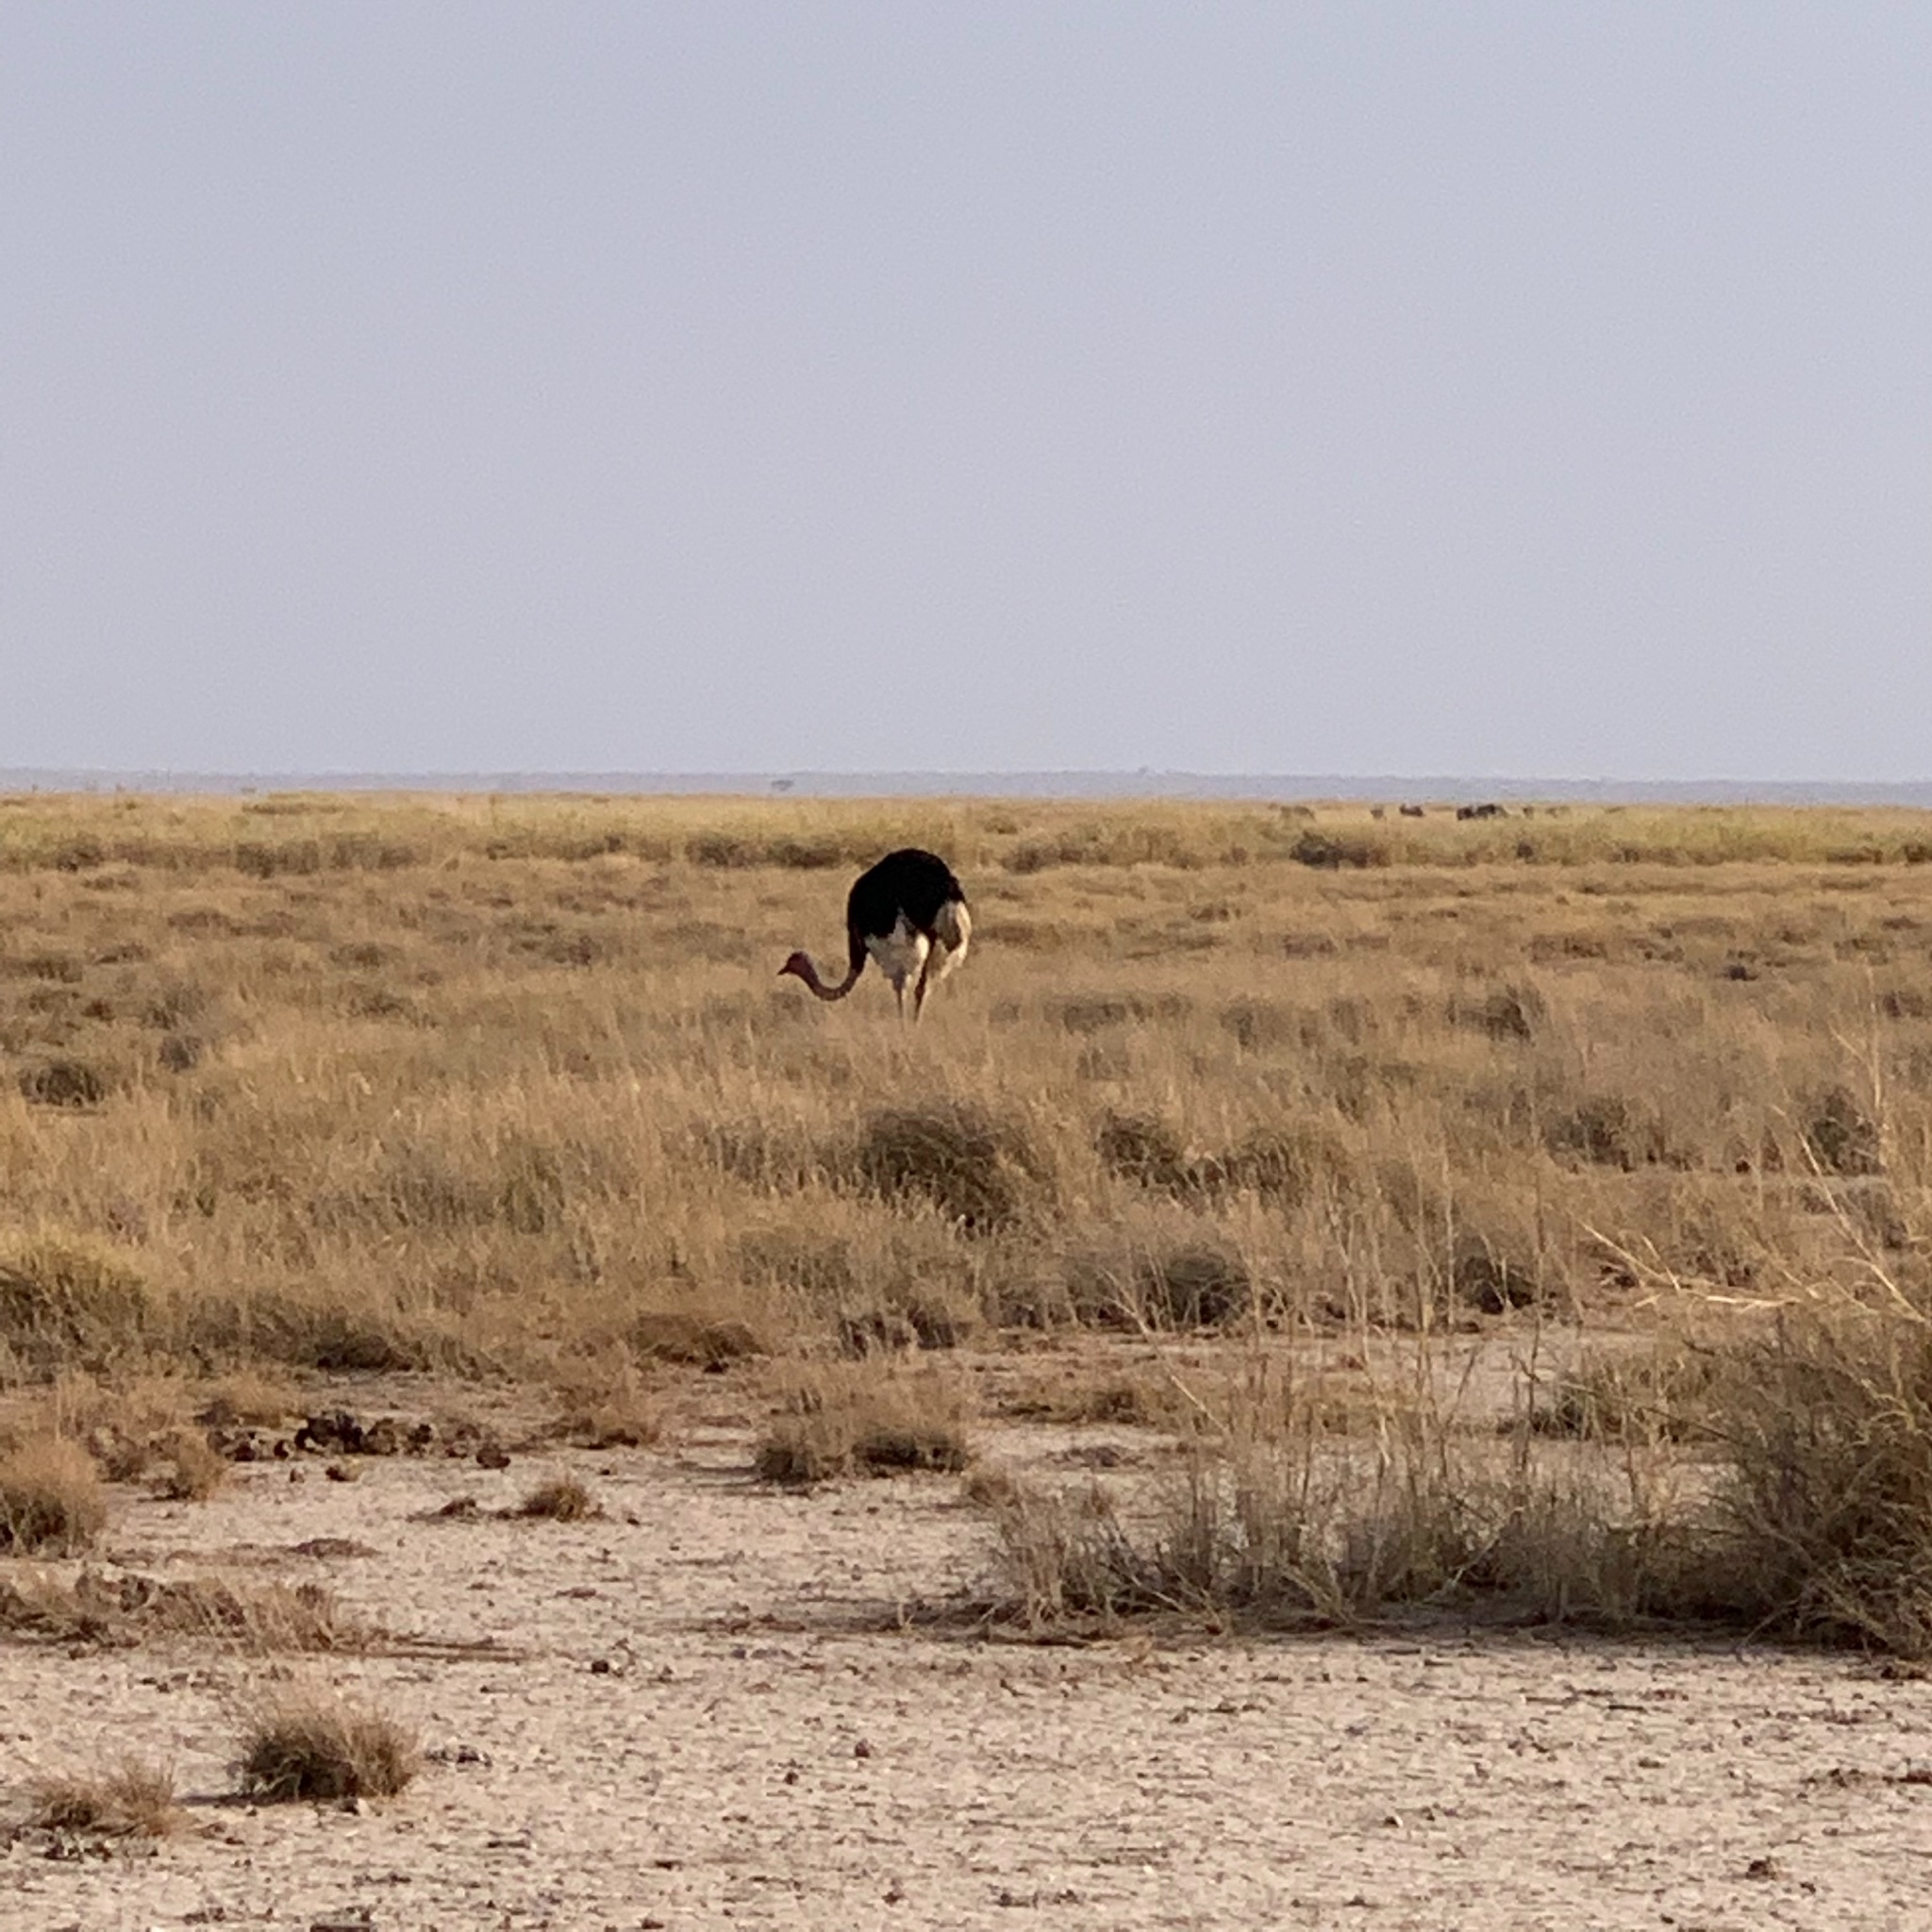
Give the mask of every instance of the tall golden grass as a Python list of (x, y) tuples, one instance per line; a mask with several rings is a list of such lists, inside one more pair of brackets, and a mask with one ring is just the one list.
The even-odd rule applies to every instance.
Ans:
[[(1932, 1066), (1932, 874), (1907, 863), (1833, 864), (1838, 848), (1898, 855), (1932, 830), (1905, 814), (1582, 812), (1484, 822), (1155, 808), (274, 797), (252, 802), (11, 799), (0, 817), (0, 1372), (17, 1378), (147, 1360), (546, 1370), (624, 1345), (654, 1311), (732, 1318), (775, 1345), (798, 1334), (956, 1339), (978, 1324), (1227, 1316), (1432, 1324), (1521, 1304), (1561, 1312), (1616, 1307), (1648, 1274), (1749, 1301), (1867, 1278), (1874, 1252), (1916, 1292)], [(837, 945), (846, 868), (908, 837), (941, 845), (966, 872), (977, 916), (975, 958), (914, 1033), (865, 992), (824, 1009), (774, 976), (791, 944)], [(1334, 871), (1290, 856), (1306, 834), (1390, 841), (1389, 865)], [(1577, 858), (1494, 859), (1503, 836), (1557, 840)]]
[[(566, 1387), (619, 1367), (743, 1354), (889, 1355), (1032, 1327), (1156, 1335), (1206, 1324), (1263, 1348), (1323, 1333), (1430, 1339), (1483, 1326), (1670, 1333), (1692, 1318), (1798, 1363), (1879, 1323), (1888, 1340), (1856, 1374), (1916, 1388), (1903, 1364), (1924, 1315), (1932, 1144), (1932, 817), (1899, 811), (1523, 809), (1477, 822), (1356, 808), (279, 795), (243, 800), (9, 797), (0, 812), (0, 1380), (163, 1370), (427, 1368), (534, 1375)], [(945, 852), (973, 895), (974, 955), (910, 1030), (874, 986), (826, 1008), (774, 974), (793, 945), (836, 952), (849, 873), (907, 841)]]

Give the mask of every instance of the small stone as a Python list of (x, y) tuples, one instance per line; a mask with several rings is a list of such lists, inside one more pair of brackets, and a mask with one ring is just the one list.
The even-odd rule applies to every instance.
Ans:
[(508, 1452), (496, 1443), (486, 1443), (476, 1451), (475, 1459), (478, 1465), (488, 1470), (499, 1470), (508, 1467), (511, 1459)]

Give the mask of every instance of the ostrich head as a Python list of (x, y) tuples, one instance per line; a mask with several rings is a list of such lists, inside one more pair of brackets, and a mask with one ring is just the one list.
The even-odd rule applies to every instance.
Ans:
[(778, 976), (795, 975), (809, 984), (817, 975), (807, 954), (801, 950), (792, 952), (778, 971)]

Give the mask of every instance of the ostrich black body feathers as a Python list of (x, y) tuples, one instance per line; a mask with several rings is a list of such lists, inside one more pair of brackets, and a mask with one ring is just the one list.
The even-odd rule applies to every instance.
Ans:
[(941, 926), (950, 924), (945, 908), (966, 905), (965, 891), (945, 862), (933, 854), (914, 847), (891, 852), (858, 877), (848, 893), (846, 912), (850, 969), (862, 970), (870, 941), (891, 941), (903, 919), (907, 927), (931, 944), (940, 937)]
[(947, 975), (965, 957), (972, 933), (964, 889), (947, 865), (934, 854), (908, 847), (888, 855), (859, 876), (847, 894), (848, 969), (841, 983), (826, 986), (807, 954), (795, 951), (780, 970), (781, 976), (795, 975), (822, 1001), (842, 1000), (856, 985), (869, 958), (875, 961), (893, 988), (903, 1018), (908, 984), (913, 991), (912, 1016), (917, 1020), (930, 986)]

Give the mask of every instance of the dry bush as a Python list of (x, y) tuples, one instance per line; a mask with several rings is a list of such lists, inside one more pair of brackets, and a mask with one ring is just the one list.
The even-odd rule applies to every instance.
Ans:
[(765, 1428), (754, 1458), (759, 1479), (797, 1487), (853, 1474), (889, 1474), (906, 1472), (958, 1472), (973, 1459), (965, 1400), (958, 1386), (926, 1374), (903, 1374), (881, 1367), (829, 1367), (795, 1373), (784, 1396), (783, 1412)]
[(271, 1697), (247, 1717), (235, 1773), (242, 1794), (262, 1802), (391, 1797), (401, 1793), (420, 1770), (420, 1751), (415, 1734), (392, 1716), (342, 1696), (314, 1690), (291, 1690)]
[(1668, 1334), (1624, 1350), (1589, 1349), (1565, 1372), (1526, 1389), (1527, 1406), (1521, 1416), (1506, 1418), (1500, 1425), (1505, 1433), (1524, 1425), (1538, 1434), (1600, 1442), (1697, 1442), (1714, 1439), (1723, 1382), (1739, 1372), (1736, 1351)]
[(48, 1774), (29, 1780), (26, 1822), (30, 1828), (101, 1838), (164, 1838), (183, 1828), (188, 1817), (177, 1801), (173, 1770), (128, 1755), (105, 1773)]
[(559, 1439), (587, 1448), (648, 1447), (662, 1439), (665, 1420), (659, 1399), (639, 1380), (637, 1370), (627, 1360), (612, 1368), (586, 1369), (558, 1376), (555, 1393), (558, 1412), (552, 1428)]
[(626, 1336), (632, 1352), (639, 1357), (712, 1370), (765, 1353), (756, 1330), (742, 1321), (711, 1319), (680, 1309), (646, 1311), (636, 1316)]
[(1070, 1425), (1101, 1424), (1139, 1427), (1172, 1427), (1190, 1413), (1170, 1379), (1152, 1372), (1110, 1371), (1094, 1374), (1072, 1367), (1058, 1374), (1035, 1374), (1025, 1377), (998, 1402), (998, 1412), (1008, 1418)]
[(1685, 1568), (1682, 1534), (1637, 1483), (1574, 1482), (1520, 1460), (1444, 1457), (1441, 1441), (1388, 1448), (1251, 1438), (1196, 1453), (1182, 1476), (1131, 1521), (1098, 1489), (1075, 1499), (1028, 1490), (994, 1507), (1002, 1572), (995, 1614), (1037, 1627), (1174, 1616), (1221, 1627), (1294, 1628), (1345, 1625), (1418, 1608), (1621, 1627), (1671, 1613)]
[(193, 1419), (208, 1427), (275, 1426), (305, 1409), (304, 1392), (291, 1381), (254, 1368), (235, 1370), (206, 1384)]
[(184, 1428), (174, 1431), (161, 1445), (162, 1469), (155, 1483), (156, 1494), (168, 1501), (205, 1501), (215, 1495), (227, 1480), (228, 1463), (211, 1445), (206, 1433), (199, 1429)]
[(1851, 1639), (1913, 1657), (1932, 1656), (1932, 1330), (1915, 1307), (1828, 1307), (1789, 1311), (1771, 1331), (1742, 1343), (1714, 1406), (1725, 1464), (1718, 1495), (1725, 1539), (1713, 1552), (1713, 1590), (1737, 1596), (1760, 1624), (1791, 1635)]
[(1932, 1657), (1932, 1330), (1912, 1301), (1896, 1292), (1876, 1303), (1819, 1296), (1708, 1345), (1680, 1336), (1582, 1358), (1527, 1404), (1488, 1441), (1433, 1399), (1398, 1405), (1386, 1382), (1337, 1435), (1318, 1381), (1209, 1404), (1218, 1426), (1196, 1433), (1185, 1474), (1127, 1517), (1099, 1491), (1076, 1499), (1020, 1490), (991, 1496), (1003, 1551), (999, 1612), (1036, 1626), (1176, 1615), (1219, 1625), (1337, 1624), (1417, 1609), (1628, 1627), (1677, 1624), (1872, 1645), (1911, 1657)]
[(107, 1504), (98, 1467), (83, 1447), (69, 1439), (41, 1436), (25, 1441), (0, 1457), (0, 1552), (15, 1556), (63, 1556), (80, 1553), (92, 1547), (108, 1523)]
[(124, 1358), (139, 1348), (151, 1316), (152, 1296), (136, 1267), (106, 1244), (94, 1240), (42, 1235), (0, 1247), (0, 1364), (9, 1356), (27, 1373), (44, 1376), (61, 1369), (105, 1367)]
[(866, 1117), (848, 1160), (858, 1178), (889, 1201), (924, 1201), (965, 1231), (988, 1231), (1005, 1226), (1016, 1220), (1040, 1166), (1024, 1126), (1014, 1118), (997, 1116), (974, 1102), (932, 1102), (922, 1106), (880, 1109)]
[(71, 1581), (34, 1572), (0, 1586), (0, 1630), (17, 1639), (125, 1647), (162, 1637), (205, 1640), (250, 1653), (358, 1652), (378, 1647), (388, 1641), (382, 1632), (343, 1609), (322, 1584), (234, 1586), (219, 1579), (196, 1578), (170, 1581), (129, 1571), (108, 1575), (88, 1567)]
[(543, 1480), (525, 1493), (514, 1513), (521, 1518), (562, 1522), (579, 1522), (602, 1517), (605, 1512), (601, 1505), (585, 1484), (575, 1477), (565, 1475)]
[(1220, 1328), (1246, 1314), (1253, 1305), (1254, 1284), (1248, 1266), (1238, 1251), (1218, 1241), (1184, 1238), (1135, 1245), (1126, 1251), (1091, 1251), (1072, 1256), (1067, 1265), (1066, 1298), (1073, 1319), (1105, 1327), (1167, 1331)]

